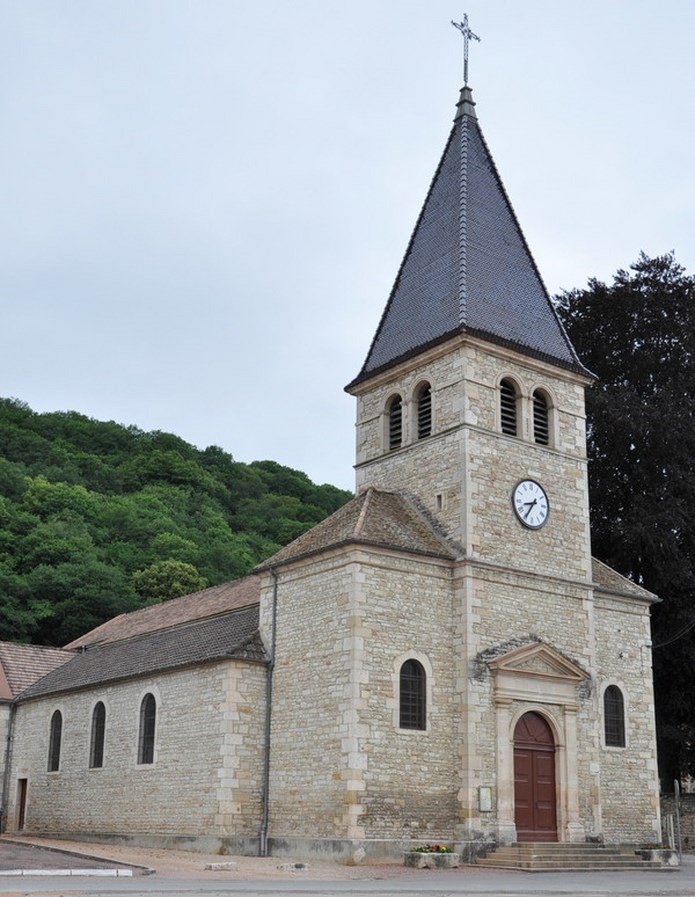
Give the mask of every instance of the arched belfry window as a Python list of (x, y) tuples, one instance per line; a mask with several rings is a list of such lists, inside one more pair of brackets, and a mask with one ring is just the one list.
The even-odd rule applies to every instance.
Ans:
[(154, 761), (154, 751), (156, 719), (156, 702), (154, 697), (151, 693), (147, 693), (144, 697), (141, 703), (138, 748), (138, 764), (152, 764)]
[(417, 415), (417, 439), (423, 439), (431, 435), (432, 431), (432, 391), (429, 383), (425, 383), (418, 389), (416, 401)]
[(403, 428), (403, 408), (401, 396), (395, 396), (389, 401), (388, 408), (388, 444), (389, 450), (394, 450), (400, 448), (402, 444)]
[(511, 379), (505, 378), (500, 382), (500, 423), (502, 432), (507, 435), (516, 436), (518, 432), (517, 415), (517, 389), (515, 384)]
[(541, 445), (549, 445), (550, 440), (549, 417), (549, 412), (550, 404), (547, 396), (542, 390), (536, 389), (533, 394), (533, 430), (534, 442)]
[(99, 768), (103, 767), (106, 710), (103, 702), (99, 701), (95, 706), (92, 715), (89, 764), (90, 768)]
[(426, 674), (424, 668), (417, 660), (409, 659), (404, 662), (400, 670), (400, 686), (399, 727), (405, 729), (426, 730)]
[(615, 747), (625, 747), (625, 726), (624, 699), (621, 689), (614, 685), (609, 685), (604, 692), (604, 729), (606, 746)]
[(51, 717), (50, 730), (48, 760), (48, 771), (58, 771), (60, 767), (61, 746), (62, 734), (62, 715), (60, 711), (56, 710)]

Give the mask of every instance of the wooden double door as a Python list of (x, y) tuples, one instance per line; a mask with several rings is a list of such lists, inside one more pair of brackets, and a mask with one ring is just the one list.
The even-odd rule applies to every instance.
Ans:
[(550, 726), (540, 714), (528, 711), (517, 723), (514, 734), (515, 822), (518, 841), (557, 841), (557, 800), (555, 766), (555, 740)]

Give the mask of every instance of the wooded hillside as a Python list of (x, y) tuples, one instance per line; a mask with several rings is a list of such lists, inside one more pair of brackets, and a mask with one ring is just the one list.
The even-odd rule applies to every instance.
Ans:
[(26, 404), (12, 399), (0, 399), (0, 639), (59, 646), (118, 613), (238, 577), (338, 508), (351, 497), (351, 493), (329, 485), (315, 486), (304, 473), (265, 460), (244, 465), (216, 445), (200, 450), (172, 434), (97, 421), (75, 412), (35, 413)]

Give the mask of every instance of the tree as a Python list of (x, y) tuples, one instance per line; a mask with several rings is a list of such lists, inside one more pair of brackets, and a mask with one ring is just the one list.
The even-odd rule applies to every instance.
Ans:
[(208, 584), (206, 579), (199, 574), (197, 569), (191, 564), (170, 558), (166, 560), (159, 561), (142, 570), (135, 572), (131, 578), (131, 584), (141, 597), (151, 604), (198, 591), (205, 588)]
[(350, 493), (328, 486), (316, 486), (305, 474), (270, 461), (242, 464), (218, 446), (201, 451), (172, 434), (96, 421), (74, 411), (37, 414), (21, 401), (0, 398), (0, 639), (19, 639), (54, 645), (62, 644), (117, 613), (244, 575), (253, 566), (349, 500)]
[(593, 554), (663, 599), (652, 611), (657, 722), (661, 776), (668, 782), (695, 769), (695, 502), (695, 282), (669, 254), (651, 259), (642, 254), (629, 271), (619, 270), (610, 286), (592, 278), (586, 290), (573, 290), (558, 297), (560, 315), (584, 364), (599, 377), (587, 394), (587, 427)]

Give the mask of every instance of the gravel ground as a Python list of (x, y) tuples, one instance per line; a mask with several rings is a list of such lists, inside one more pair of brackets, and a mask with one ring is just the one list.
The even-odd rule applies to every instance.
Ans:
[[(1, 836), (0, 841), (0, 873), (3, 869), (72, 868), (132, 868), (134, 876), (153, 869), (159, 877), (184, 878), (193, 877), (217, 879), (233, 876), (235, 880), (274, 879), (287, 879), (288, 874), (300, 880), (345, 880), (384, 879), (421, 874), (419, 870), (407, 869), (399, 862), (348, 866), (322, 860), (303, 860), (298, 857), (274, 857), (268, 858), (225, 856), (170, 849), (145, 848), (132, 845), (115, 845), (42, 838), (21, 838)], [(237, 864), (236, 872), (205, 871), (207, 864), (233, 862)], [(288, 864), (303, 863), (306, 868), (288, 869)]]

